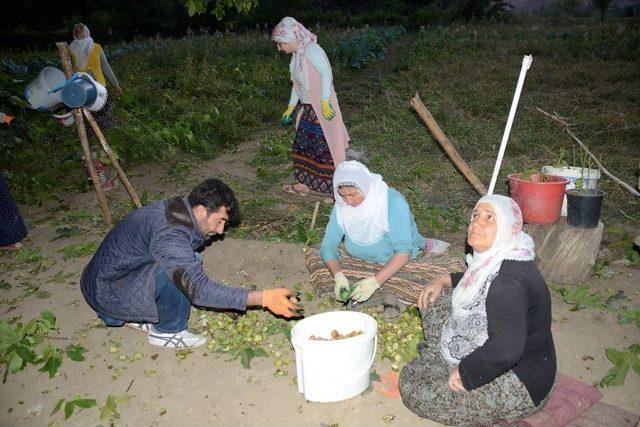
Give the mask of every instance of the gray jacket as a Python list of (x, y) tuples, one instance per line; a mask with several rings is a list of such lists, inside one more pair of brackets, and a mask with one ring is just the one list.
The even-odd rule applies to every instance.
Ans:
[(161, 268), (178, 288), (197, 306), (245, 310), (249, 289), (229, 286), (209, 279), (194, 251), (204, 244), (187, 198), (179, 197), (150, 204), (131, 213), (121, 221), (108, 233), (82, 274), (81, 281), (82, 292), (89, 305), (98, 313), (116, 319), (131, 321), (158, 322), (158, 316), (155, 300), (155, 273), (157, 268)]

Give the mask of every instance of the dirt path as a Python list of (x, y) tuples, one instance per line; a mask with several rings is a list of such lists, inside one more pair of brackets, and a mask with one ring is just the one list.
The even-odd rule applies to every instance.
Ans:
[[(100, 410), (110, 395), (129, 396), (129, 402), (118, 402), (119, 425), (197, 426), (202, 425), (267, 426), (341, 426), (436, 425), (414, 415), (403, 406), (400, 400), (387, 398), (374, 391), (343, 402), (328, 404), (309, 403), (297, 390), (291, 348), (283, 348), (286, 375), (275, 375), (274, 357), (257, 357), (251, 363), (251, 369), (244, 369), (239, 360), (228, 361), (228, 357), (202, 347), (181, 358), (172, 352), (151, 348), (142, 333), (126, 328), (100, 328), (93, 312), (84, 302), (78, 286), (78, 276), (88, 257), (64, 259), (60, 248), (79, 242), (99, 242), (105, 230), (98, 228), (92, 217), (100, 215), (93, 194), (86, 192), (37, 209), (22, 207), (29, 224), (30, 235), (25, 248), (38, 248), (47, 259), (41, 262), (44, 270), (32, 276), (25, 271), (36, 268), (37, 263), (17, 265), (15, 255), (0, 255), (0, 263), (4, 264), (0, 278), (7, 286), (0, 290), (2, 319), (7, 320), (21, 315), (24, 322), (47, 308), (56, 314), (61, 338), (53, 343), (63, 349), (69, 344), (80, 344), (87, 349), (85, 362), (74, 362), (65, 357), (58, 376), (52, 379), (32, 366), (11, 375), (0, 388), (0, 426), (63, 424), (62, 412), (49, 416), (59, 399), (71, 400), (79, 396), (97, 399), (98, 406), (72, 414), (64, 425), (106, 425), (107, 421), (100, 421)], [(640, 330), (634, 325), (619, 325), (614, 313), (588, 308), (575, 312), (553, 291), (553, 329), (560, 370), (590, 383), (598, 382), (611, 366), (603, 353), (606, 347), (624, 348), (640, 341)], [(309, 290), (302, 245), (227, 238), (204, 251), (206, 269), (213, 277), (235, 284), (265, 286), (302, 286), (303, 293)], [(190, 165), (194, 172), (174, 181), (167, 180), (167, 171), (156, 165), (147, 165), (128, 173), (137, 189), (145, 189), (157, 199), (185, 191), (205, 176), (227, 176), (241, 183), (256, 180), (255, 170), (246, 164), (256, 144), (247, 142), (236, 151), (212, 162), (201, 162)], [(640, 306), (640, 270), (617, 266), (612, 280), (593, 279), (588, 284), (592, 290), (611, 288), (623, 291), (628, 299), (625, 304), (631, 307)], [(604, 401), (640, 414), (640, 377), (630, 371), (623, 386), (603, 388)], [(53, 240), (65, 225), (81, 226), (79, 235)], [(109, 195), (113, 207), (124, 204), (123, 190)], [(389, 362), (376, 359), (374, 369), (380, 373), (390, 370)], [(70, 219), (80, 206), (90, 214)], [(27, 294), (26, 282), (39, 289)]]

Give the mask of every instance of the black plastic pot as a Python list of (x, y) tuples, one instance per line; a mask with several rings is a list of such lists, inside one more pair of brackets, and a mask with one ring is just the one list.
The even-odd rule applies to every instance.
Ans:
[(593, 228), (597, 227), (599, 222), (603, 198), (605, 194), (602, 190), (581, 190), (574, 189), (566, 191), (567, 199), (567, 221), (569, 225), (581, 228)]

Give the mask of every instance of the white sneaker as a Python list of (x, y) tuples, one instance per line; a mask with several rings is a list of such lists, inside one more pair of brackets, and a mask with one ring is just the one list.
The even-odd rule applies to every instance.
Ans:
[(147, 323), (139, 323), (129, 322), (124, 324), (124, 326), (140, 331), (145, 332), (149, 332), (151, 328), (151, 324)]
[(185, 330), (175, 333), (164, 333), (156, 331), (154, 327), (152, 326), (149, 331), (148, 340), (151, 345), (157, 347), (173, 349), (182, 349), (199, 347), (207, 342), (206, 337), (196, 334), (194, 334), (185, 329)]

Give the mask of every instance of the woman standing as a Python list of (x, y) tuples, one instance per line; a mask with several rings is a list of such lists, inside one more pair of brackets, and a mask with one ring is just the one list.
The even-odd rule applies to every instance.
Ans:
[(466, 241), (474, 250), (467, 258), (467, 272), (440, 276), (425, 286), (418, 300), (426, 341), (418, 345), (420, 356), (405, 366), (400, 375), (399, 386), (404, 404), (417, 415), (445, 424), (487, 424), (502, 418), (523, 418), (541, 409), (551, 395), (556, 375), (556, 359), (551, 327), (551, 303), (549, 289), (534, 262), (534, 242), (522, 229), (522, 214), (517, 204), (510, 198), (498, 194), (480, 198), (473, 211)]
[(272, 38), (277, 44), (278, 50), (292, 54), (290, 65), (290, 74), (293, 84), (288, 107), (282, 115), (283, 124), (292, 123), (292, 113), (300, 100), (302, 107), (298, 116), (292, 154), (296, 184), (284, 186), (284, 192), (302, 195), (308, 194), (309, 190), (332, 195), (332, 178), (335, 167), (345, 160), (349, 139), (349, 135), (343, 122), (337, 98), (332, 81), (332, 70), (325, 52), (317, 43), (317, 37), (293, 18), (285, 16), (273, 30)]
[[(81, 23), (74, 25), (73, 34), (74, 40), (69, 46), (75, 71), (89, 73), (99, 83), (106, 87), (106, 79), (108, 79), (115, 91), (116, 97), (122, 96), (122, 90), (116, 77), (112, 70), (100, 45), (94, 42), (90, 35), (88, 27)], [(108, 100), (101, 110), (92, 114), (102, 131), (111, 128), (115, 123), (111, 102)], [(93, 135), (92, 129), (85, 123), (88, 139)]]

